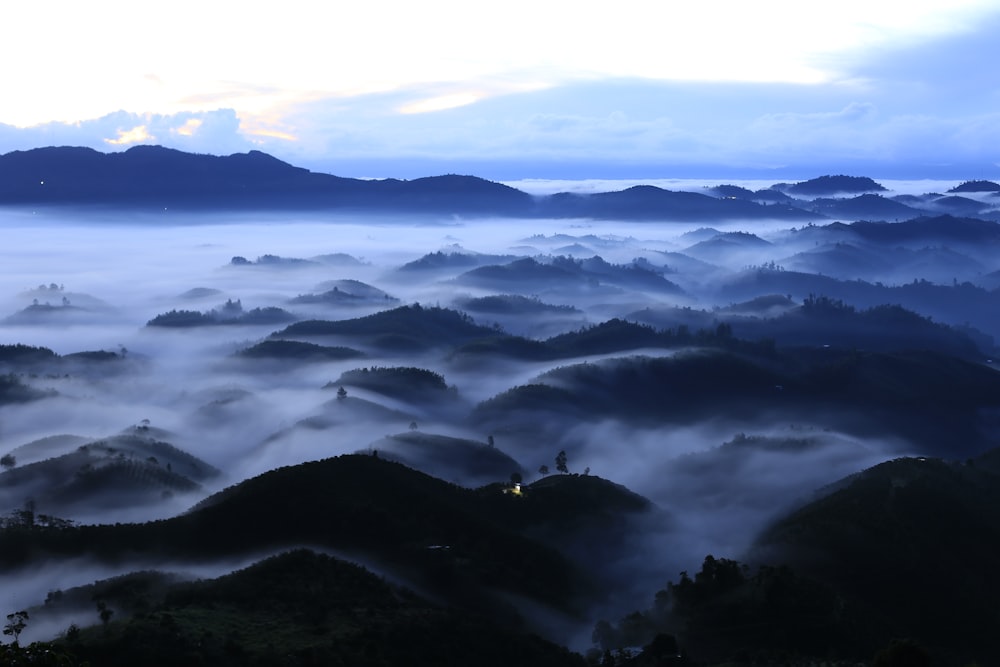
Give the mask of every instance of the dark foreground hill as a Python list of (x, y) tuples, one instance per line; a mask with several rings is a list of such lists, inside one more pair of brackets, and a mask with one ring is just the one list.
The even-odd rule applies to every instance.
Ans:
[[(520, 499), (496, 489), (485, 494), (460, 487), (372, 455), (355, 455), (281, 468), (246, 481), (208, 498), (189, 512), (171, 519), (147, 523), (73, 527), (51, 531), (28, 521), (11, 522), (1, 535), (4, 547), (0, 555), (0, 568), (7, 570), (39, 561), (86, 556), (105, 563), (123, 563), (152, 558), (191, 562), (250, 555), (303, 546), (343, 550), (380, 563), (390, 571), (456, 605), (489, 613), (505, 624), (515, 622), (519, 614), (495, 594), (500, 591), (568, 612), (597, 585), (581, 577), (581, 571), (555, 549), (526, 536), (516, 518)], [(604, 496), (607, 511), (642, 511), (645, 505), (623, 506), (615, 500), (615, 492), (592, 491), (588, 506), (562, 512), (544, 511), (531, 522), (537, 526), (543, 515), (587, 529), (588, 518)]]
[(993, 560), (976, 556), (991, 553), (1000, 542), (1000, 486), (995, 451), (963, 463), (921, 458), (895, 459), (840, 482), (831, 492), (773, 525), (758, 541), (758, 557), (771, 561), (780, 560), (837, 590), (847, 601), (858, 606), (882, 636), (911, 637), (932, 651), (939, 664), (964, 664), (1000, 655), (1000, 641), (995, 630), (995, 599), (1000, 587), (1000, 575)]
[[(583, 658), (534, 635), (500, 627), (485, 618), (427, 601), (412, 591), (390, 583), (359, 566), (308, 550), (294, 550), (272, 557), (218, 579), (173, 583), (163, 589), (162, 577), (134, 576), (92, 587), (91, 596), (113, 611), (104, 627), (72, 631), (49, 647), (55, 654), (68, 656), (61, 664), (83, 663), (108, 666), (143, 665), (383, 665), (444, 666), (524, 664), (583, 667)], [(134, 607), (137, 599), (142, 599), (142, 611), (120, 620), (113, 613), (114, 608)], [(58, 599), (73, 597), (72, 590)]]
[(500, 627), (485, 618), (431, 602), (408, 589), (392, 583), (359, 566), (311, 550), (302, 549), (284, 552), (217, 579), (190, 581), (156, 572), (135, 572), (79, 588), (51, 592), (44, 607), (30, 609), (30, 622), (66, 613), (100, 610), (102, 625), (81, 629), (74, 626), (52, 643), (0, 649), (2, 664), (72, 665), (156, 665), (186, 667), (190, 665), (491, 665), (528, 664), (583, 667), (584, 658), (534, 635)]
[[(991, 553), (1000, 539), (1000, 454), (995, 450), (962, 463), (926, 458), (904, 458), (888, 461), (851, 476), (817, 493), (817, 498), (773, 523), (758, 539), (746, 562), (708, 555), (697, 573), (682, 572), (652, 597), (652, 606), (614, 621), (600, 620), (594, 629), (594, 643), (607, 650), (665, 642), (711, 664), (729, 664), (965, 666), (990, 664), (1000, 651), (995, 625), (995, 604), (1000, 578), (993, 559), (979, 555)], [(687, 664), (641, 660), (625, 664)]]

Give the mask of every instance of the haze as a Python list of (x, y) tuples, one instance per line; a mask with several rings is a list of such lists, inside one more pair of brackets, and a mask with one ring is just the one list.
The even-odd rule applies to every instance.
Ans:
[[(565, 449), (571, 470), (611, 479), (653, 500), (662, 512), (625, 543), (606, 576), (620, 578), (622, 595), (609, 614), (633, 608), (668, 575), (695, 568), (705, 553), (740, 554), (768, 521), (839, 478), (900, 454), (942, 454), (927, 443), (886, 425), (873, 428), (840, 408), (748, 412), (725, 397), (688, 415), (630, 419), (615, 406), (582, 418), (538, 403), (539, 416), (496, 413), (493, 400), (532, 382), (575, 388), (573, 373), (688, 354), (699, 344), (668, 350), (656, 345), (557, 356), (548, 361), (484, 354), (443, 339), (418, 349), (365, 335), (280, 335), (289, 322), (314, 319), (340, 321), (417, 305), (463, 312), (475, 324), (540, 341), (621, 318), (665, 329), (714, 330), (723, 321), (746, 340), (770, 337), (816, 350), (856, 334), (795, 327), (768, 318), (801, 309), (812, 293), (809, 283), (753, 286), (754, 276), (782, 275), (783, 264), (809, 265), (837, 242), (820, 242), (821, 227), (792, 228), (786, 223), (733, 221), (715, 226), (554, 220), (304, 216), (274, 213), (202, 215), (4, 211), (0, 287), (0, 344), (48, 347), (64, 360), (9, 368), (26, 386), (52, 395), (0, 406), (0, 450), (17, 458), (0, 491), (1, 510), (12, 513), (33, 500), (37, 512), (81, 522), (139, 521), (176, 515), (215, 491), (275, 468), (342, 454), (375, 450), (467, 487), (504, 481), (515, 471), (531, 482)], [(77, 452), (82, 443), (145, 460), (143, 437), (172, 445), (154, 452), (155, 464), (190, 473), (191, 486), (132, 495), (104, 486), (59, 497), (27, 472), (33, 464)], [(910, 261), (927, 247), (926, 237), (901, 246), (866, 245), (866, 252), (887, 253), (867, 277), (880, 285), (876, 299), (928, 275), (927, 263)], [(411, 366), (440, 374), (452, 389), (447, 393), (407, 391), (337, 379), (353, 369)], [(990, 249), (951, 240), (951, 248), (963, 258), (933, 277), (936, 283), (989, 283), (998, 263)], [(492, 438), (504, 459), (472, 466), (462, 458), (407, 449), (405, 434), (476, 443)], [(1000, 322), (970, 308), (947, 313), (916, 295), (907, 306), (955, 326), (972, 322), (986, 344), (968, 354), (984, 365)], [(328, 359), (239, 355), (270, 337), (357, 350), (356, 358)], [(151, 327), (156, 318), (178, 311), (240, 315), (267, 308), (283, 309), (285, 321)], [(541, 269), (572, 261), (596, 273), (539, 279), (496, 272), (512, 262), (534, 262)], [(36, 605), (65, 566), (54, 563), (52, 572), (19, 579), (12, 607)], [(512, 309), (486, 313), (474, 300), (491, 294), (524, 299)], [(828, 279), (848, 290), (858, 274), (854, 264), (826, 265)], [(558, 639), (585, 646), (589, 630), (577, 626), (557, 631)], [(114, 352), (114, 361), (73, 360), (73, 352)], [(749, 437), (755, 445), (736, 455), (722, 445)], [(928, 335), (932, 345), (957, 345), (944, 329)], [(80, 585), (108, 571), (75, 567)], [(55, 473), (46, 484), (73, 484)], [(346, 386), (347, 399), (337, 399), (337, 386)]]

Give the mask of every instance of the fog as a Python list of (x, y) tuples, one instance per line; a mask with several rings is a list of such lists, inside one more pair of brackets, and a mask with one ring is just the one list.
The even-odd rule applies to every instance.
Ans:
[[(519, 358), (465, 350), (466, 339), (427, 338), (416, 342), (368, 333), (279, 334), (296, 320), (347, 321), (413, 304), (463, 311), (473, 323), (540, 340), (644, 312), (668, 328), (701, 318), (712, 331), (719, 322), (772, 327), (766, 303), (725, 314), (748, 275), (820, 243), (791, 234), (788, 223), (662, 224), (589, 221), (221, 214), (216, 216), (0, 211), (4, 242), (0, 250), (0, 344), (46, 347), (63, 358), (5, 365), (1, 370), (39, 393), (31, 400), (0, 403), (0, 454), (16, 456), (17, 466), (0, 474), (0, 513), (11, 513), (33, 500), (36, 512), (84, 523), (140, 521), (177, 515), (213, 492), (281, 466), (364, 450), (384, 437), (411, 431), (481, 442), (493, 435), (496, 448), (516, 460), (530, 483), (564, 449), (572, 472), (602, 476), (651, 499), (664, 513), (624, 543), (608, 577), (621, 581), (622, 597), (609, 607), (634, 608), (681, 570), (695, 571), (706, 553), (738, 558), (768, 521), (840, 478), (891, 457), (924, 451), (898, 433), (850, 431), (835, 412), (741, 412), (721, 401), (715, 415), (635, 422), (614, 412), (575, 419), (541, 405), (533, 415), (477, 418), (476, 406), (520, 386), (542, 382), (553, 369), (632, 356), (669, 357), (684, 350), (642, 345), (629, 349)], [(74, 487), (73, 472), (33, 476), (32, 470), (64, 455), (94, 465), (123, 456), (170, 466), (171, 493)], [(40, 604), (49, 588), (78, 585), (119, 572), (105, 567), (81, 568), (67, 562), (29, 573), (4, 574), (17, 608)], [(442, 375), (448, 390), (400, 393), (338, 381), (349, 370), (380, 367), (416, 367)], [(533, 281), (476, 269), (510, 263), (492, 257), (532, 258), (544, 267), (563, 254), (582, 261), (598, 256), (613, 266), (591, 274), (586, 264), (549, 280)], [(271, 337), (357, 351), (357, 357), (254, 358), (239, 353)], [(224, 319), (200, 326), (146, 326), (151, 319), (173, 311), (195, 311)], [(476, 299), (492, 295), (522, 295), (518, 311), (476, 310)], [(754, 296), (785, 295), (791, 301), (778, 312), (797, 309), (810, 290), (762, 285)], [(359, 281), (385, 294), (348, 294), (349, 282), (327, 299), (292, 300), (329, 292), (330, 281)], [(886, 263), (878, 275), (886, 288), (926, 277)], [(458, 463), (427, 471), (460, 484), (484, 483)], [(402, 268), (437, 251), (466, 257), (453, 266)], [(954, 247), (981, 262), (984, 274), (1000, 268), (984, 249)], [(281, 321), (238, 320), (259, 308), (284, 310)], [(115, 354), (105, 361), (64, 356), (98, 350)], [(625, 269), (641, 267), (672, 284), (662, 285)], [(81, 454), (80, 443), (112, 443), (114, 456), (95, 446)], [(802, 335), (795, 343), (820, 348), (822, 339)], [(218, 471), (196, 477), (189, 471), (203, 464)], [(733, 454), (732, 441), (743, 438), (753, 444)], [(986, 338), (1000, 333), (980, 318)], [(174, 446), (152, 451), (147, 439)], [(347, 400), (337, 400), (337, 387), (346, 386)], [(766, 446), (791, 439), (795, 446)], [(220, 574), (233, 564), (215, 564)]]

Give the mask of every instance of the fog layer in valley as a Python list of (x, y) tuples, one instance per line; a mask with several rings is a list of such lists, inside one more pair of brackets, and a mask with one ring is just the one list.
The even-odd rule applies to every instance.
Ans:
[[(275, 468), (359, 451), (394, 459), (459, 485), (475, 487), (521, 475), (525, 484), (557, 473), (555, 455), (564, 450), (568, 472), (609, 478), (654, 502), (659, 511), (615, 544), (602, 566), (624, 594), (602, 603), (612, 613), (634, 608), (679, 571), (696, 569), (704, 555), (739, 556), (768, 521), (843, 477), (900, 454), (970, 457), (993, 442), (996, 404), (984, 401), (953, 418), (967, 428), (961, 442), (934, 444), (888, 400), (892, 386), (861, 380), (874, 396), (854, 401), (855, 391), (826, 396), (820, 371), (849, 353), (897, 353), (913, 346), (960, 358), (970, 374), (988, 369), (1000, 323), (989, 310), (1000, 262), (991, 242), (923, 229), (886, 242), (847, 226), (725, 222), (718, 225), (483, 219), (306, 217), (280, 214), (192, 216), (5, 211), (0, 216), (5, 241), (0, 249), (0, 342), (7, 351), (1, 371), (8, 374), (0, 410), (0, 454), (11, 456), (0, 477), (0, 510), (85, 523), (137, 522), (181, 514), (210, 494)], [(81, 565), (43, 562), (8, 588), (8, 609), (41, 604), (48, 590), (86, 583), (62, 574)], [(619, 336), (600, 337), (602, 325), (638, 325)], [(697, 354), (720, 355), (719, 367), (689, 361)], [(15, 345), (45, 348), (55, 354), (15, 352)], [(96, 565), (90, 580), (115, 573)], [(34, 627), (35, 638), (64, 628)], [(794, 362), (775, 350), (796, 349)], [(956, 298), (963, 289), (980, 301)]]

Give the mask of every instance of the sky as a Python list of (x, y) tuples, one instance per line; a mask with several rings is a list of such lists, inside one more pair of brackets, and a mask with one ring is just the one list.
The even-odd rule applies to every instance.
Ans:
[(0, 10), (6, 28), (0, 49), (0, 153), (49, 145), (82, 145), (108, 153), (140, 144), (158, 144), (198, 153), (223, 154), (260, 150), (299, 166), (344, 176), (409, 178), (440, 173), (470, 173), (496, 179), (540, 178), (803, 177), (837, 172), (888, 178), (998, 178), (1000, 165), (1000, 0), (814, 0), (618, 1), (511, 0), (493, 5), (441, 0), (343, 3), (176, 0), (170, 3), (54, 0), (44, 3), (14, 2)]

